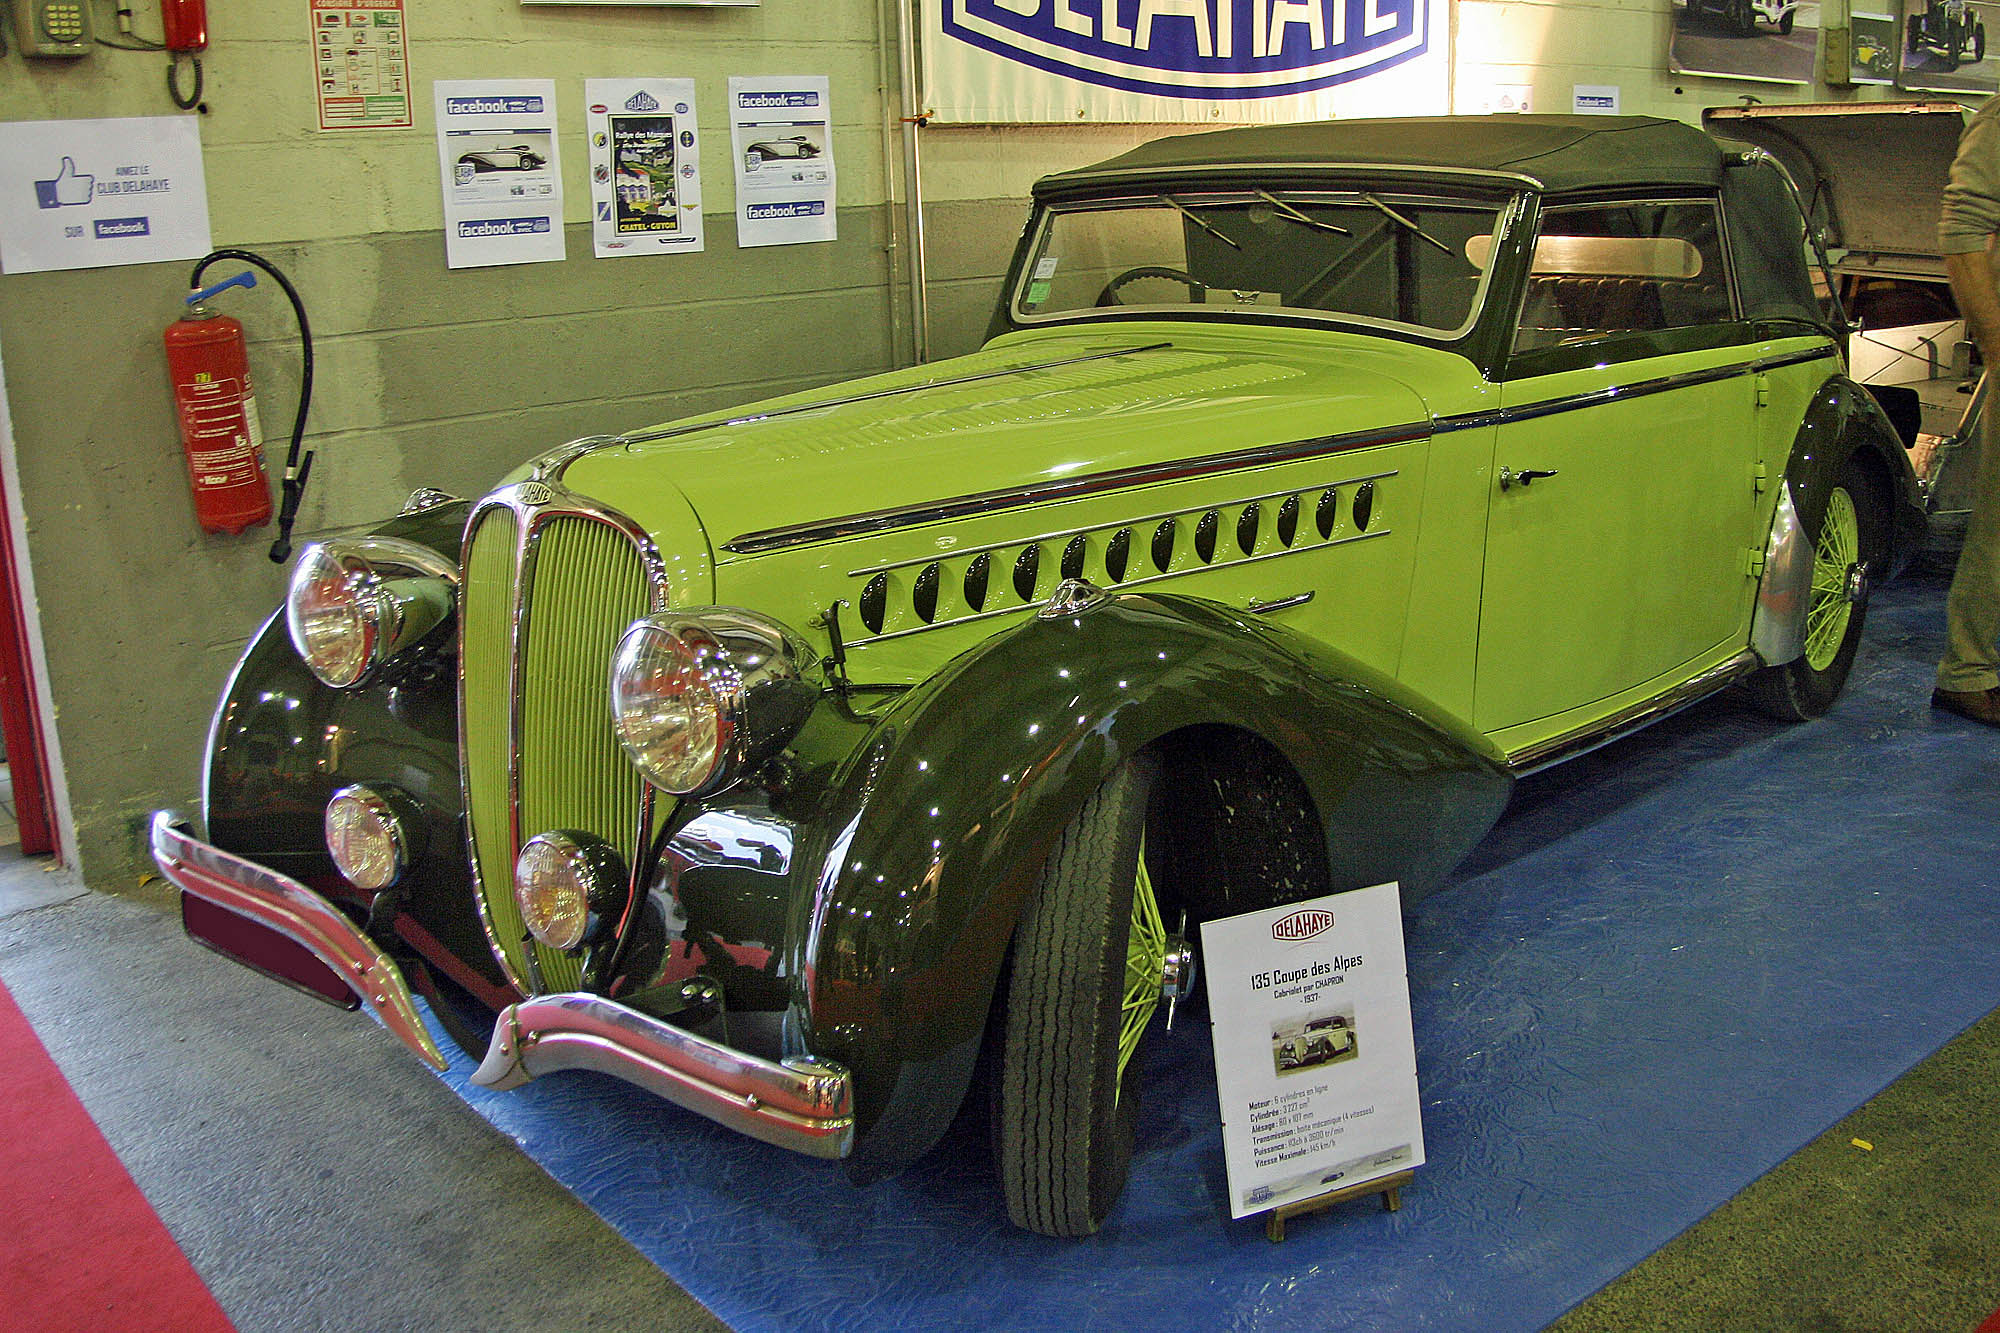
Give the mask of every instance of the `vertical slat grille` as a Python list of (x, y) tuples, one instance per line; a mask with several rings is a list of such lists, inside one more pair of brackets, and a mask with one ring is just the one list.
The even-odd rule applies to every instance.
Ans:
[[(510, 885), (517, 847), (511, 834), (509, 781), (511, 692), (519, 690), (520, 829), (523, 837), (558, 828), (585, 831), (612, 845), (629, 866), (637, 854), (643, 780), (623, 756), (611, 727), (607, 686), (610, 657), (625, 627), (651, 609), (642, 562), (622, 532), (589, 518), (551, 515), (537, 529), (522, 614), (524, 645), (516, 683), (510, 686), (518, 528), (511, 512), (499, 510), (476, 530), (467, 569), (464, 659), (468, 784), (474, 848), (489, 917), (513, 971), (525, 983), (531, 981), (521, 943), (524, 931)], [(574, 990), (581, 985), (579, 958), (537, 945), (533, 948), (545, 991)]]

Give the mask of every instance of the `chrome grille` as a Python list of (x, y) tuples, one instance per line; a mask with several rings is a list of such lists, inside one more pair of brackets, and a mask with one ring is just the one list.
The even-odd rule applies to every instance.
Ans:
[(510, 977), (523, 991), (547, 993), (581, 988), (580, 958), (529, 943), (512, 890), (512, 866), (524, 839), (557, 827), (592, 834), (616, 848), (628, 866), (635, 866), (647, 835), (651, 804), (644, 780), (623, 756), (613, 731), (608, 698), (609, 660), (626, 626), (664, 602), (664, 588), (648, 574), (644, 534), (614, 514), (558, 504), (535, 507), (518, 500), (528, 483), (486, 501), (473, 519), (465, 554), (461, 695), (470, 849), (488, 935)]

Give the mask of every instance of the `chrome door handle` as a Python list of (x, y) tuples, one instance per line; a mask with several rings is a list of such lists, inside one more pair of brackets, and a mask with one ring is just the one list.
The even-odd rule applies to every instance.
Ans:
[(1525, 488), (1531, 485), (1534, 480), (1558, 475), (1555, 469), (1542, 470), (1526, 469), (1517, 472), (1502, 466), (1498, 476), (1499, 487), (1503, 491), (1510, 490), (1515, 484)]

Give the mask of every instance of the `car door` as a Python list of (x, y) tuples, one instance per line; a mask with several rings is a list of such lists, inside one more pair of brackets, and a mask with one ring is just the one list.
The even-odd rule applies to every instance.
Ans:
[(1713, 201), (1607, 202), (1546, 210), (1516, 340), (1503, 386), (1489, 506), (1475, 690), (1475, 723), (1488, 734), (1568, 725), (1559, 715), (1665, 686), (1703, 666), (1743, 628), (1750, 595), (1747, 555), (1755, 536), (1756, 387), (1741, 340)]

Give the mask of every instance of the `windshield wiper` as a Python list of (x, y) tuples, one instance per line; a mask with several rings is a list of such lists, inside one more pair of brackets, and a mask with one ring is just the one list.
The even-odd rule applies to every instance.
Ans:
[(1260, 188), (1252, 188), (1254, 193), (1278, 211), (1279, 215), (1302, 225), (1335, 233), (1344, 236), (1351, 236), (1352, 232), (1348, 229), (1332, 223), (1310, 217)]
[(1364, 192), (1359, 197), (1363, 201), (1376, 209), (1388, 218), (1448, 255), (1453, 253), (1451, 248), (1428, 234), (1417, 224), (1388, 206), (1372, 194)]
[(1189, 208), (1165, 193), (1156, 196), (1178, 211), (1206, 233), (1235, 249), (1240, 251), (1242, 247), (1238, 242), (1202, 219)]

